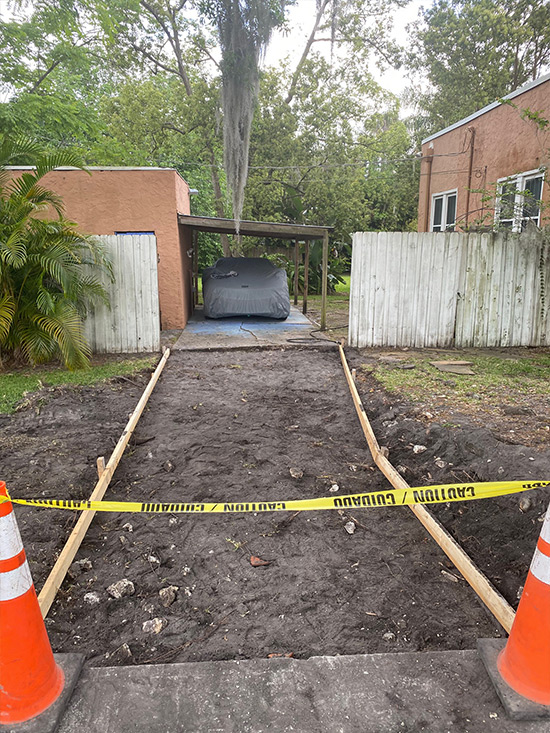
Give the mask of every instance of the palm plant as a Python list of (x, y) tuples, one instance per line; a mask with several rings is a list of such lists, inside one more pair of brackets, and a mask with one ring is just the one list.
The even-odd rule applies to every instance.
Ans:
[[(108, 302), (107, 294), (98, 277), (101, 272), (108, 272), (112, 278), (112, 270), (102, 246), (91, 237), (78, 232), (77, 225), (64, 217), (62, 199), (41, 184), (41, 179), (49, 172), (60, 166), (82, 167), (80, 160), (68, 150), (44, 154), (39, 145), (29, 140), (11, 140), (4, 138), (0, 143), (0, 365), (5, 357), (21, 358), (34, 365), (59, 357), (69, 369), (86, 367), (89, 363), (90, 350), (83, 333), (83, 320), (88, 305), (99, 299)], [(35, 166), (16, 177), (7, 167), (11, 162), (29, 158)], [(56, 218), (45, 218), (53, 208)]]

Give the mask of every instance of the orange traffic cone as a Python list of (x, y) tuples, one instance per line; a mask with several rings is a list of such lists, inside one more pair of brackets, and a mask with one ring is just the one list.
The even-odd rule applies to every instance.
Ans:
[(550, 706), (550, 507), (546, 515), (515, 618), (506, 646), (499, 656), (497, 666), (500, 674), (510, 687), (524, 697), (543, 705)]
[[(50, 706), (59, 696), (63, 690), (64, 678), (63, 672), (55, 662), (43, 620), (11, 503), (3, 501), (0, 505), (0, 724), (10, 724), (23, 722), (36, 716)], [(0, 481), (0, 496), (7, 496), (5, 483)]]

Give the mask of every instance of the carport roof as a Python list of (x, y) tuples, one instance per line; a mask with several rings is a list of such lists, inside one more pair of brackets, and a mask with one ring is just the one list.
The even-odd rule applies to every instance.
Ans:
[(238, 233), (236, 220), (222, 218), (193, 216), (178, 214), (179, 223), (197, 231), (231, 234), (239, 234), (245, 236), (259, 236), (297, 240), (301, 241), (319, 239), (323, 239), (326, 233), (333, 231), (333, 227), (266, 222), (241, 220)]

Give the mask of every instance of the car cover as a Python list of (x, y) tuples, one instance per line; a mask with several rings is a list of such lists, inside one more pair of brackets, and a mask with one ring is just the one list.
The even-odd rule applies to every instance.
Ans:
[(290, 304), (286, 270), (277, 267), (265, 258), (230, 257), (218, 259), (214, 265), (203, 270), (203, 283), (204, 315), (209, 318), (218, 318), (234, 316), (259, 316), (280, 319), (288, 318), (290, 311)]

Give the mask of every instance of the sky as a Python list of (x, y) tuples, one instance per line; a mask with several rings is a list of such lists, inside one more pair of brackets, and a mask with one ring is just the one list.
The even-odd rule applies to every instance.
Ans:
[[(280, 31), (274, 32), (266, 54), (265, 62), (269, 65), (275, 65), (288, 56), (293, 66), (297, 63), (304, 49), (308, 36), (311, 31), (316, 13), (316, 0), (297, 0), (297, 4), (290, 8), (288, 13), (290, 32), (287, 36)], [(411, 0), (408, 6), (396, 13), (394, 20), (393, 37), (402, 44), (406, 36), (406, 26), (417, 18), (419, 9), (422, 4), (428, 4), (423, 0)], [(389, 70), (383, 74), (373, 65), (372, 73), (375, 79), (385, 88), (398, 95), (403, 92), (408, 83), (403, 70)], [(323, 46), (325, 51), (329, 54), (329, 44), (318, 44), (316, 50)]]

